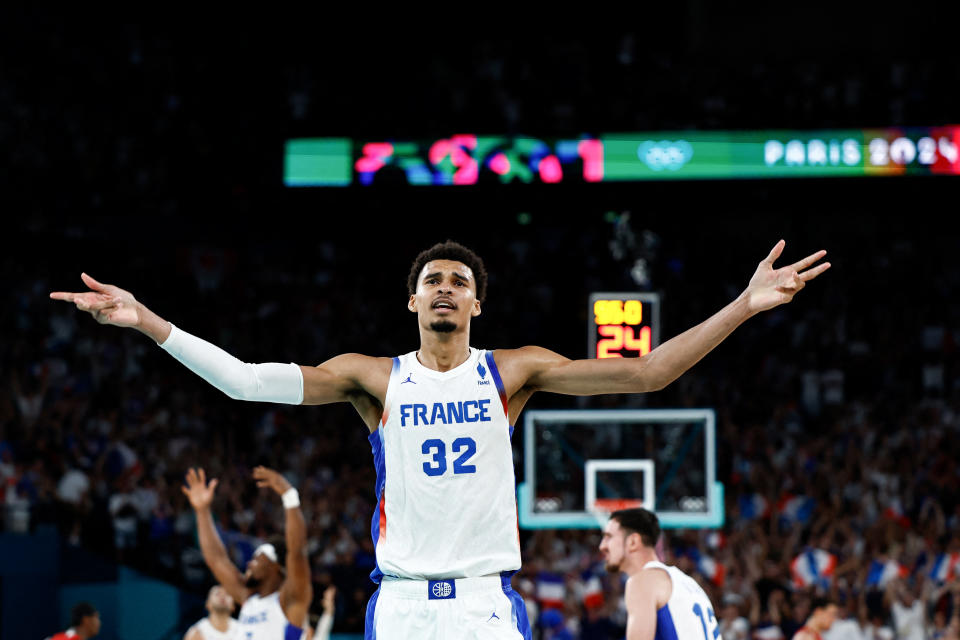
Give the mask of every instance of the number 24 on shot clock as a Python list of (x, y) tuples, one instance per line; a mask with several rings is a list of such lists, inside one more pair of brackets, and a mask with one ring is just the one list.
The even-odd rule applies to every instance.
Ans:
[(590, 295), (588, 313), (588, 358), (641, 357), (659, 344), (660, 322), (660, 296), (655, 293), (615, 293), (595, 292)]

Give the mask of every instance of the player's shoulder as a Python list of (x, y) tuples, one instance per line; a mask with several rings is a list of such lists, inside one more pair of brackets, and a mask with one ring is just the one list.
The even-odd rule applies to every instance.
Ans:
[(667, 567), (662, 566), (647, 567), (629, 577), (626, 584), (625, 593), (628, 598), (652, 599), (656, 601), (657, 606), (661, 606), (667, 602), (672, 594), (673, 580)]
[(500, 349), (492, 350), (495, 360), (499, 366), (520, 365), (533, 365), (554, 363), (568, 360), (568, 359), (544, 347), (533, 345), (528, 345), (522, 347), (510, 349)]
[(183, 637), (183, 640), (204, 640), (203, 630), (202, 632), (203, 623), (206, 618), (203, 618), (189, 627)]
[(391, 366), (394, 358), (381, 356), (373, 356), (357, 353), (344, 353), (335, 356), (316, 366), (321, 367), (331, 365), (356, 364), (364, 366), (376, 365)]

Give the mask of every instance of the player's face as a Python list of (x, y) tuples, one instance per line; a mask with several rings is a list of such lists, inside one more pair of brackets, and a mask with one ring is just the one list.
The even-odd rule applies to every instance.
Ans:
[(267, 556), (259, 552), (248, 562), (246, 571), (244, 575), (244, 582), (249, 588), (257, 585), (269, 575), (270, 567), (273, 563)]
[(820, 628), (824, 630), (829, 630), (837, 617), (838, 613), (838, 606), (831, 604), (820, 611)]
[(463, 263), (449, 260), (436, 260), (427, 263), (421, 271), (416, 292), (409, 300), (407, 309), (418, 314), (421, 326), (442, 333), (455, 331), (469, 325), (469, 318), (480, 315), (480, 304), (476, 297), (476, 284), (472, 270)]
[(85, 627), (85, 631), (90, 638), (100, 633), (101, 623), (99, 612), (95, 612), (94, 614), (84, 617), (82, 626)]
[(209, 611), (214, 612), (231, 612), (234, 608), (234, 603), (233, 599), (222, 586), (214, 586), (211, 590), (208, 596), (206, 606)]
[(625, 550), (625, 533), (618, 521), (611, 519), (605, 525), (599, 549), (604, 557), (605, 563), (605, 567), (608, 572), (618, 572), (624, 558)]

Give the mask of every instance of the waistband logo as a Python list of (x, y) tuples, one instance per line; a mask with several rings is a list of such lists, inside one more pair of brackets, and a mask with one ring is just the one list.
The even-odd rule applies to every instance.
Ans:
[(446, 599), (455, 598), (455, 590), (454, 583), (449, 581), (429, 581), (429, 599)]

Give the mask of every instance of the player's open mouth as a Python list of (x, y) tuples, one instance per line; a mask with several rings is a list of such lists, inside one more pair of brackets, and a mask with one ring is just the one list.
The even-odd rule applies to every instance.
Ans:
[(439, 311), (447, 310), (452, 311), (456, 309), (456, 305), (448, 299), (444, 298), (438, 298), (432, 305), (432, 309)]

